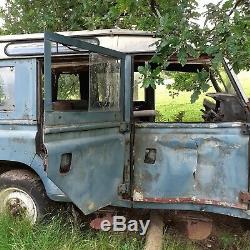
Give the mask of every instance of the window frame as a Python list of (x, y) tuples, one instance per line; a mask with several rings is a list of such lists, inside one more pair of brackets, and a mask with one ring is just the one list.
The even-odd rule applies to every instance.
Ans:
[[(131, 56), (114, 50), (109, 49), (99, 46), (88, 43), (75, 38), (68, 37), (54, 33), (49, 32), (45, 32), (44, 37), (44, 46), (45, 50), (44, 57), (44, 77), (44, 110), (45, 114), (44, 117), (46, 126), (58, 125), (77, 124), (81, 123), (112, 122), (119, 122), (127, 120), (130, 120), (130, 104), (130, 85), (131, 79), (132, 61)], [(51, 79), (51, 75), (52, 57), (51, 46), (52, 42), (56, 42), (64, 44), (64, 45), (78, 47), (87, 51), (97, 53), (101, 55), (109, 56), (117, 59), (121, 61), (120, 84), (120, 95), (119, 99), (120, 105), (120, 111), (104, 111), (102, 110), (98, 111), (74, 110), (70, 110), (66, 112), (53, 110), (52, 96)]]
[(0, 61), (0, 67), (14, 67), (15, 71), (14, 95), (15, 105), (15, 109), (12, 111), (0, 111), (0, 124), (36, 124), (38, 118), (37, 113), (38, 108), (37, 103), (37, 62), (36, 58), (28, 58), (24, 59), (20, 58), (22, 59), (18, 59), (4, 60)]
[[(9, 98), (11, 93), (12, 97), (10, 98), (12, 102), (10, 103), (6, 102), (9, 104), (7, 106), (6, 103), (4, 105), (0, 105), (0, 112), (14, 112), (16, 108), (15, 91), (15, 77), (16, 79), (15, 70), (15, 66), (6, 66), (2, 65), (4, 66), (0, 66), (0, 70), (4, 68), (6, 68), (11, 69), (12, 67), (13, 74), (14, 75), (10, 76), (14, 78), (10, 80), (13, 80), (11, 88), (11, 92), (6, 92), (2, 93)], [(13, 108), (11, 109), (9, 109), (6, 108), (11, 106), (13, 106)], [(5, 95), (6, 93), (9, 95)], [(9, 84), (9, 83), (10, 82), (6, 83)], [(2, 88), (2, 85), (1, 86)]]

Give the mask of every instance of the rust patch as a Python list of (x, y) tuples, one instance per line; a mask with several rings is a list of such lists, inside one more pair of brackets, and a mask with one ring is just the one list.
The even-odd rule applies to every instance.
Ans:
[(144, 201), (143, 194), (142, 192), (135, 190), (134, 189), (133, 196), (133, 200), (136, 201)]
[(240, 192), (239, 197), (240, 201), (243, 203), (249, 204), (250, 202), (250, 193), (248, 192)]
[(224, 201), (220, 201), (207, 199), (202, 199), (195, 197), (190, 197), (172, 198), (149, 198), (145, 197), (141, 200), (137, 200), (135, 201), (140, 201), (156, 203), (168, 203), (172, 204), (185, 203), (197, 204), (210, 205), (214, 205), (218, 206), (229, 207), (234, 208), (247, 210), (247, 205), (236, 203), (237, 204)]
[(113, 217), (111, 213), (107, 213), (105, 216), (100, 218), (101, 217), (98, 217), (94, 219), (90, 222), (90, 227), (94, 229), (99, 230), (101, 229), (101, 225), (102, 221), (107, 220), (111, 223), (109, 224), (112, 225), (113, 223)]

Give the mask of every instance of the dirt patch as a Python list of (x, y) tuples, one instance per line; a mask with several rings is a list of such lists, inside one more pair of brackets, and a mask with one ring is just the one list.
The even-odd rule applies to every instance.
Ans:
[(170, 239), (177, 242), (182, 245), (186, 245), (185, 249), (199, 249), (206, 250), (204, 249), (229, 250), (250, 250), (250, 240), (249, 242), (250, 234), (250, 221), (231, 217), (227, 216), (217, 215), (208, 215), (209, 218), (213, 220), (213, 229), (211, 235), (207, 239), (198, 241), (199, 240), (189, 240), (186, 236), (185, 232), (176, 221), (171, 221), (166, 225), (165, 236), (165, 245), (168, 250), (168, 246), (166, 245)]

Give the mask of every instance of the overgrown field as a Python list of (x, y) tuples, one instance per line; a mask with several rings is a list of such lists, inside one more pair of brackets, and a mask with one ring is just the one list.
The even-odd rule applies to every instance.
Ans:
[[(76, 250), (80, 249), (93, 250), (99, 249), (101, 250), (118, 249), (123, 250), (142, 249), (143, 247), (145, 238), (137, 234), (96, 232), (89, 229), (87, 225), (77, 226), (72, 223), (70, 219), (63, 221), (57, 218), (52, 220), (48, 223), (40, 224), (32, 226), (26, 221), (13, 219), (8, 216), (0, 216), (0, 250), (24, 250), (28, 249), (39, 250)], [(250, 233), (244, 231), (239, 233), (229, 230), (221, 230), (215, 237), (203, 242), (193, 242), (188, 240), (173, 229), (168, 228), (165, 234), (164, 249), (168, 250), (215, 249), (250, 250)], [(168, 121), (175, 120), (177, 114), (185, 110), (186, 111), (183, 117), (183, 121), (200, 121), (202, 104), (202, 97), (194, 104), (190, 104), (190, 93), (182, 93), (180, 97), (173, 99), (169, 97), (165, 87), (162, 86), (156, 90), (158, 96), (157, 103), (157, 109), (161, 115), (161, 120)], [(250, 75), (244, 72), (240, 74), (240, 78), (249, 97), (250, 95)], [(65, 218), (66, 216), (60, 216)]]
[[(57, 250), (126, 250), (143, 249), (145, 238), (138, 234), (126, 233), (96, 232), (90, 229), (86, 226), (73, 225), (68, 219), (64, 220), (57, 218), (52, 219), (50, 223), (38, 224), (32, 227), (26, 220), (14, 219), (9, 216), (2, 216), (0, 218), (0, 250), (51, 250), (49, 249)], [(193, 250), (206, 249), (245, 250), (250, 250), (250, 244), (249, 242), (250, 232), (237, 233), (225, 230), (220, 231), (216, 236), (204, 241), (192, 241), (187, 239), (183, 235), (171, 228), (167, 228), (164, 238), (164, 249), (169, 250)]]

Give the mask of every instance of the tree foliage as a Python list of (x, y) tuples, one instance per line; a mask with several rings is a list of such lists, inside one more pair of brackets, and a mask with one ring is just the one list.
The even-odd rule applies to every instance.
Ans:
[[(45, 2), (40, 0), (7, 0), (5, 6), (1, 11), (1, 15), (4, 20), (4, 25), (1, 32), (6, 34), (42, 32), (45, 30), (55, 31), (93, 29), (108, 28), (123, 28), (149, 30), (154, 31), (161, 39), (157, 44), (157, 50), (155, 56), (151, 59), (158, 67), (153, 70), (148, 67), (140, 70), (144, 77), (144, 81), (145, 85), (153, 85), (156, 83), (162, 83), (161, 78), (161, 71), (167, 64), (168, 59), (175, 54), (182, 65), (185, 65), (189, 56), (196, 58), (205, 53), (212, 57), (212, 67), (215, 68), (221, 64), (223, 57), (228, 58), (235, 71), (246, 70), (250, 70), (250, 4), (249, 0), (222, 0), (217, 3), (208, 3), (204, 8), (203, 12), (198, 11), (198, 0), (107, 0), (103, 1), (99, 0), (77, 0), (73, 1), (69, 0), (49, 0)], [(197, 94), (206, 89), (206, 80), (201, 84), (194, 84), (194, 90)], [(198, 71), (198, 78), (203, 78), (204, 74)], [(183, 89), (186, 86), (178, 86)], [(204, 20), (202, 24), (200, 20)]]

